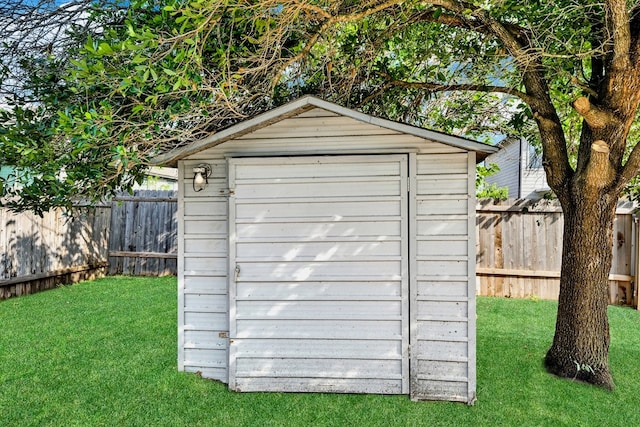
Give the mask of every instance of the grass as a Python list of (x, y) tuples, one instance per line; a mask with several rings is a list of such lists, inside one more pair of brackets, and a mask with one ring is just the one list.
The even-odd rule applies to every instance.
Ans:
[(640, 411), (636, 402), (640, 392), (640, 313), (627, 308), (610, 307), (610, 318), (612, 330), (611, 364), (617, 388), (611, 392), (550, 376), (541, 368), (541, 361), (553, 335), (555, 302), (478, 298), (478, 402), (473, 407), (447, 402), (412, 402), (405, 396), (257, 393), (231, 393), (223, 384), (176, 371), (176, 278), (144, 278), (112, 277), (0, 302), (0, 426), (351, 426), (621, 426), (640, 425)]

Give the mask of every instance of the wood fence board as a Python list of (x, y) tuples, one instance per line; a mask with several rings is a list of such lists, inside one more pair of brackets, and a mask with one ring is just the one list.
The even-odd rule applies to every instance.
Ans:
[(632, 219), (631, 215), (618, 215), (614, 223), (613, 238), (613, 262), (612, 271), (617, 272), (626, 272), (630, 271), (631, 261), (632, 237)]
[[(28, 212), (17, 214), (0, 208), (0, 299), (46, 289), (70, 281), (99, 276), (105, 273), (112, 274), (164, 275), (176, 273), (177, 225), (175, 215), (177, 206), (175, 192), (140, 191), (132, 196), (105, 206), (76, 208), (70, 217), (61, 210), (48, 211), (41, 217)], [(127, 252), (126, 257), (116, 256), (108, 257), (109, 251)], [(104, 270), (108, 259), (110, 268)], [(138, 251), (144, 252), (139, 257)]]

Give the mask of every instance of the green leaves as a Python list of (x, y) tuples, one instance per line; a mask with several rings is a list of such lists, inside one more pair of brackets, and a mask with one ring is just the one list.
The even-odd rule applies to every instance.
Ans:
[(479, 198), (491, 198), (499, 200), (504, 200), (508, 198), (508, 187), (499, 187), (495, 184), (488, 184), (486, 178), (491, 176), (500, 171), (499, 165), (492, 163), (488, 165), (478, 165), (476, 168), (476, 196)]
[(96, 53), (101, 56), (102, 55), (112, 55), (114, 52), (110, 45), (109, 44), (105, 42), (101, 42), (98, 46)]
[[(122, 10), (102, 9), (96, 4), (88, 17), (99, 30), (81, 39), (65, 53), (71, 58), (64, 61), (44, 63), (25, 57), (22, 65), (30, 72), (35, 102), (27, 99), (17, 101), (0, 120), (0, 165), (9, 164), (21, 171), (16, 188), (3, 187), (7, 202), (15, 209), (34, 209), (42, 211), (54, 206), (70, 206), (76, 200), (97, 200), (141, 181), (150, 158), (187, 141), (204, 136), (221, 124), (226, 125), (265, 108), (266, 87), (256, 80), (245, 81), (246, 71), (252, 69), (252, 62), (244, 60), (259, 49), (260, 38), (272, 28), (273, 18), (262, 15), (253, 21), (253, 10), (243, 2), (203, 0), (133, 0)], [(56, 70), (54, 85), (45, 81), (51, 74), (46, 67)]]
[[(42, 108), (31, 114), (26, 101), (13, 113), (24, 115), (0, 120), (0, 129), (10, 133), (4, 140), (9, 153), (27, 153), (23, 165), (31, 167), (33, 177), (56, 176), (53, 170), (64, 170), (67, 176), (55, 190), (63, 193), (34, 195), (29, 203), (54, 204), (63, 199), (84, 196), (99, 198), (120, 186), (130, 185), (149, 158), (307, 92), (382, 116), (491, 142), (500, 134), (531, 136), (534, 123), (530, 109), (508, 95), (453, 91), (456, 85), (497, 86), (521, 89), (517, 66), (501, 44), (484, 32), (468, 28), (476, 23), (472, 5), (466, 14), (411, 0), (373, 12), (370, 2), (320, 2), (213, 0), (132, 0), (119, 10), (96, 9), (90, 16), (99, 31), (77, 40), (69, 50), (69, 60), (44, 62), (23, 58), (32, 80), (32, 103)], [(508, 1), (484, 3), (483, 12), (536, 32), (552, 54), (544, 60), (555, 78), (550, 85), (565, 106), (574, 89), (565, 83), (584, 66), (555, 54), (570, 47), (578, 54), (601, 46), (587, 43), (589, 31), (570, 23), (585, 22), (578, 9), (565, 4)], [(83, 175), (100, 184), (88, 190), (73, 187), (68, 181), (85, 182)], [(600, 9), (589, 1), (582, 10), (593, 14)], [(7, 153), (1, 161), (21, 161)], [(567, 111), (566, 126), (573, 118)]]

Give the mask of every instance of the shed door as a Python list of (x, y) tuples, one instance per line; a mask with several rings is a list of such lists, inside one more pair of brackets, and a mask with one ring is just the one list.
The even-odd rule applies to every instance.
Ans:
[(229, 163), (230, 185), (230, 315), (229, 384), (231, 389), (243, 391), (339, 392), (356, 393), (408, 393), (408, 322), (407, 155), (376, 155), (372, 156), (340, 156), (230, 159)]

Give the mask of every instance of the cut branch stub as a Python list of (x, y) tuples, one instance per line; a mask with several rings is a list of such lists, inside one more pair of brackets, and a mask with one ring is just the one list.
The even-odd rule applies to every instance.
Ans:
[(580, 114), (591, 129), (601, 129), (608, 125), (615, 119), (613, 115), (591, 104), (587, 97), (580, 97), (572, 103), (575, 110)]
[(604, 140), (595, 140), (591, 146), (591, 155), (585, 178), (588, 187), (603, 188), (610, 186), (615, 179), (615, 170), (612, 166), (609, 160), (610, 147)]
[(544, 129), (551, 129), (556, 126), (556, 122), (545, 117), (543, 115), (536, 111), (533, 116), (535, 120), (540, 124), (538, 125)]
[(609, 146), (602, 140), (597, 140), (592, 143), (591, 148), (594, 151), (600, 153), (609, 154), (610, 150)]

